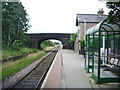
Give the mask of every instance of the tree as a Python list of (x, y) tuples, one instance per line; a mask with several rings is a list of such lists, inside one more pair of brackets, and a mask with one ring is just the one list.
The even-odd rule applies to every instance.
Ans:
[(114, 24), (118, 22), (120, 22), (120, 1), (118, 2), (107, 2), (106, 5), (109, 9), (111, 9), (108, 16), (108, 23), (110, 23)]
[(71, 49), (74, 49), (74, 45), (77, 35), (77, 33), (73, 33), (75, 34), (71, 35), (70, 39), (69, 43), (70, 41), (70, 45)]
[(61, 43), (57, 42), (54, 42), (54, 45), (59, 45)]
[(46, 40), (42, 42), (41, 45), (42, 48), (45, 48), (50, 46), (54, 46), (54, 43), (53, 42), (49, 40)]
[(27, 31), (30, 26), (28, 23), (29, 21), (28, 15), (21, 2), (2, 2), (2, 36), (3, 46), (6, 47), (11, 47), (13, 43), (14, 45), (16, 42), (19, 46), (19, 44), (24, 44), (24, 41), (25, 43), (27, 38), (26, 35), (24, 33), (24, 32), (28, 32)]

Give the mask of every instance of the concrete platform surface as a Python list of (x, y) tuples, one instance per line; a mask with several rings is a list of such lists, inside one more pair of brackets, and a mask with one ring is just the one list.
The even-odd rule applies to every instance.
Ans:
[(114, 83), (100, 84), (95, 84), (95, 81), (91, 78), (89, 77), (91, 77), (91, 73), (86, 73), (86, 71), (84, 69), (84, 59), (83, 55), (79, 55), (78, 53), (73, 51), (74, 50), (70, 50), (62, 49), (61, 51), (60, 49), (56, 56), (50, 69), (47, 75), (41, 88), (91, 88), (89, 89), (98, 88), (102, 89), (105, 88), (112, 88), (110, 89), (114, 88), (118, 88), (119, 84), (118, 83)]
[(65, 89), (66, 88), (92, 88), (89, 82), (89, 79), (88, 79), (83, 71), (83, 68), (82, 68), (84, 65), (85, 64), (80, 62), (81, 58), (78, 54), (77, 56), (77, 53), (75, 53), (71, 50), (62, 50), (62, 55), (63, 59), (62, 57), (63, 63), (64, 76), (66, 85)]

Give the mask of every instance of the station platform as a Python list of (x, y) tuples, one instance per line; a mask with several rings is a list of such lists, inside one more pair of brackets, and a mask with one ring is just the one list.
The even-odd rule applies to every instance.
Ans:
[(41, 88), (86, 88), (93, 89), (97, 88), (102, 89), (107, 89), (108, 87), (108, 90), (115, 90), (115, 87), (117, 90), (120, 84), (118, 83), (112, 83), (96, 84), (94, 80), (94, 79), (91, 78), (91, 73), (86, 73), (86, 70), (84, 68), (84, 59), (83, 55), (80, 55), (76, 52), (72, 50), (60, 49), (62, 50), (59, 50), (50, 68), (50, 69), (47, 74), (45, 80), (44, 80), (42, 85)]

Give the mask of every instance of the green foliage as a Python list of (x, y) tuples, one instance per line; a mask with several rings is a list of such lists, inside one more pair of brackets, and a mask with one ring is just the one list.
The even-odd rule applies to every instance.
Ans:
[(42, 42), (41, 45), (42, 48), (45, 48), (49, 46), (54, 46), (54, 43), (53, 42), (49, 40), (46, 40)]
[(83, 39), (84, 40), (80, 40), (80, 43), (81, 49), (79, 53), (84, 54), (84, 44), (85, 40)]
[[(26, 57), (25, 57), (22, 59), (16, 61), (12, 61), (8, 62), (5, 64), (3, 64), (2, 73), (2, 80), (6, 79), (5, 78), (10, 76), (13, 75), (18, 72), (22, 69), (31, 64), (35, 61), (39, 59), (47, 53), (45, 52), (39, 52), (34, 55), (32, 55), (32, 54)], [(34, 57), (33, 58), (33, 56), (34, 56)], [(0, 79), (1, 79), (1, 78), (0, 77)]]
[(69, 43), (70, 42), (71, 49), (74, 49), (74, 45), (77, 35), (77, 33), (74, 33), (76, 34), (71, 35), (70, 39)]
[(21, 47), (22, 43), (20, 40), (15, 40), (12, 44), (11, 48), (14, 50), (20, 50), (20, 45)]
[(38, 51), (38, 50), (33, 48), (23, 47), (24, 48), (20, 48), (18, 51), (18, 49), (14, 49), (14, 50), (11, 48), (6, 48), (2, 50), (2, 57), (3, 59), (16, 56), (21, 55), (29, 54), (30, 53), (34, 53)]
[(54, 42), (54, 45), (59, 45), (59, 42)]
[(111, 9), (110, 13), (109, 11), (108, 19), (108, 23), (110, 23), (114, 24), (118, 22), (120, 22), (120, 1), (118, 2), (107, 2), (106, 5), (109, 9)]
[[(23, 54), (29, 52), (30, 53), (31, 52), (35, 52), (37, 53), (32, 53), (27, 56), (26, 56), (23, 58), (15, 61), (11, 61), (5, 62), (2, 66), (2, 74), (0, 74), (0, 80), (3, 80), (10, 76), (11, 76), (18, 72), (22, 69), (31, 64), (42, 57), (43, 56), (47, 53), (53, 49), (54, 48), (50, 48), (46, 51), (44, 50), (38, 51), (37, 49), (27, 48), (21, 48), (21, 50), (19, 51), (16, 50), (16, 53), (15, 50), (13, 51), (14, 50), (4, 50), (4, 53), (6, 52), (5, 51), (8, 52), (6, 54), (10, 54), (11, 54), (11, 53), (8, 53), (9, 52), (7, 51), (12, 52), (12, 54), (12, 56), (14, 54), (18, 55), (19, 52), (19, 54), (22, 53)], [(11, 55), (7, 55), (10, 56), (11, 56)]]
[(80, 46), (84, 46), (84, 41), (86, 40), (81, 40), (80, 42)]
[(27, 31), (30, 26), (28, 23), (29, 22), (28, 15), (26, 12), (26, 11), (23, 6), (22, 3), (18, 2), (2, 2), (2, 40), (3, 48), (10, 47), (8, 48), (20, 49), (16, 47), (18, 47), (26, 45), (27, 41), (28, 43), (28, 39), (27, 36), (23, 33), (27, 32)]

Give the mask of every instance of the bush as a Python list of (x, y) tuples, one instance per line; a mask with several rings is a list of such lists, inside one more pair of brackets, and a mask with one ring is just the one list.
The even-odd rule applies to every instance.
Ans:
[(83, 48), (84, 44), (84, 40), (81, 40), (80, 42), (80, 46), (82, 46)]
[(53, 42), (49, 40), (46, 40), (42, 42), (41, 45), (42, 48), (45, 48), (49, 46), (54, 46), (54, 43)]
[(74, 49), (74, 45), (77, 35), (77, 33), (76, 33), (72, 35), (71, 35), (70, 39), (69, 43), (70, 41), (70, 45), (71, 49)]
[[(11, 49), (12, 48), (3, 49), (2, 54), (2, 58), (6, 58), (14, 56), (23, 55), (29, 54), (30, 53), (34, 53), (38, 51), (38, 50), (33, 48), (23, 47), (24, 48), (20, 48), (20, 50), (16, 50), (14, 47), (15, 50)], [(18, 49), (18, 48), (17, 47), (17, 49)]]
[(15, 50), (20, 50), (21, 45), (22, 47), (22, 42), (19, 40), (15, 40), (11, 46), (12, 49)]

